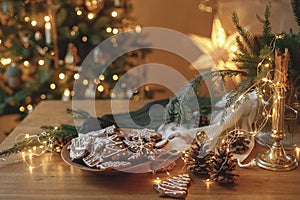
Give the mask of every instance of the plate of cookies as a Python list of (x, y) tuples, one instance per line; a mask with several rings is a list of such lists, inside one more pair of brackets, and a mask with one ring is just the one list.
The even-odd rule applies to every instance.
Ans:
[(112, 126), (100, 130), (94, 131), (84, 134), (80, 134), (63, 147), (61, 154), (62, 159), (68, 164), (74, 167), (82, 170), (104, 174), (112, 174), (125, 172), (126, 173), (145, 173), (160, 170), (172, 166), (180, 156), (178, 152), (174, 151), (169, 151), (164, 148), (168, 145), (168, 140), (163, 138), (161, 134), (151, 129), (122, 129)]

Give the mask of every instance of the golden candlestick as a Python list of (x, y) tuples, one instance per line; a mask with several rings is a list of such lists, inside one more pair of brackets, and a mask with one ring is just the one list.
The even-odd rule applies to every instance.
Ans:
[(287, 171), (295, 169), (298, 165), (297, 161), (293, 155), (286, 154), (281, 142), (284, 138), (284, 116), (285, 96), (285, 92), (286, 88), (285, 88), (287, 76), (288, 66), (290, 56), (286, 48), (284, 56), (280, 54), (279, 49), (275, 53), (275, 60), (274, 89), (272, 115), (272, 130), (271, 137), (274, 141), (273, 145), (269, 148), (271, 149), (266, 152), (258, 155), (256, 161), (257, 165), (262, 168), (274, 171)]

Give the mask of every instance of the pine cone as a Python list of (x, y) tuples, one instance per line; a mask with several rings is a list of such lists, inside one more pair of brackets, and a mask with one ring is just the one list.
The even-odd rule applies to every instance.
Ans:
[[(242, 154), (246, 152), (249, 148), (250, 140), (249, 136), (248, 136), (244, 134), (239, 134), (235, 132), (233, 132), (225, 137), (226, 139), (224, 144), (222, 145), (229, 146), (230, 151), (235, 154)], [(229, 142), (230, 141), (232, 142)]]
[(185, 158), (186, 164), (191, 171), (196, 174), (203, 175), (207, 175), (210, 168), (211, 157), (214, 155), (212, 151), (206, 152), (208, 151), (203, 150), (203, 147), (197, 143), (193, 146), (187, 151), (186, 152)]
[(211, 157), (211, 165), (209, 173), (210, 177), (213, 181), (215, 181), (220, 184), (229, 184), (234, 183), (236, 175), (237, 176), (239, 175), (232, 173), (235, 169), (237, 162), (237, 160), (232, 158), (232, 152), (221, 146), (218, 150), (218, 151), (215, 155)]

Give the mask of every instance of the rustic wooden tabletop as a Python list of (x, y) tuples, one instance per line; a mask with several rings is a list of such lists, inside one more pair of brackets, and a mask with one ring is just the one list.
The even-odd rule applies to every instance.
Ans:
[[(160, 199), (158, 194), (152, 187), (157, 176), (163, 179), (169, 176), (165, 173), (122, 174), (110, 176), (87, 172), (70, 166), (63, 161), (58, 153), (48, 154), (32, 159), (37, 168), (29, 169), (25, 162), (0, 162), (0, 199), (110, 199), (136, 199)], [(299, 184), (300, 186), (300, 171), (299, 167), (293, 171), (285, 172), (274, 172), (262, 169), (256, 166), (249, 168), (237, 168), (237, 172), (239, 176), (236, 183), (230, 186), (221, 186), (212, 182), (207, 182), (199, 177), (191, 174), (192, 180), (186, 199), (298, 199), (300, 195)], [(37, 106), (33, 113), (26, 117), (19, 125), (3, 142), (0, 146), (0, 151), (13, 145), (18, 135), (26, 133), (31, 134), (35, 134), (41, 132), (40, 126), (45, 125), (58, 126), (63, 123), (73, 124), (73, 118), (65, 112), (67, 108), (72, 108), (71, 102), (53, 101), (44, 101)], [(111, 112), (111, 102), (108, 100), (100, 100), (95, 103), (98, 116)], [(248, 160), (255, 157), (258, 152), (264, 152), (266, 149), (256, 144)], [(140, 101), (136, 102), (130, 102), (130, 109), (135, 110), (144, 105), (147, 101)], [(170, 171), (170, 175), (176, 175), (183, 172), (180, 161), (175, 170)], [(123, 105), (128, 103), (128, 101), (116, 100), (116, 105), (120, 105), (120, 110), (128, 108)], [(299, 151), (297, 158), (299, 162)]]

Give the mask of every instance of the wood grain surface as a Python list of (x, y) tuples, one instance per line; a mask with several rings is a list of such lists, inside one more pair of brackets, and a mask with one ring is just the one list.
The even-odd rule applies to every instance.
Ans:
[[(30, 170), (24, 162), (0, 162), (0, 199), (90, 199), (115, 199), (121, 200), (132, 199), (136, 200), (141, 199), (146, 200), (157, 199), (161, 199), (158, 194), (153, 188), (154, 181), (158, 176), (162, 179), (167, 177), (167, 173), (126, 174), (122, 174), (111, 176), (97, 174), (80, 170), (72, 167), (65, 163), (57, 153), (51, 155), (49, 154), (33, 159), (34, 164), (39, 167)], [(299, 167), (293, 171), (287, 172), (276, 172), (268, 171), (257, 167), (247, 168), (238, 168), (237, 172), (240, 176), (235, 184), (230, 186), (221, 186), (214, 183), (207, 183), (201, 178), (191, 174), (192, 178), (192, 182), (186, 199), (291, 199), (299, 199), (300, 193), (299, 187), (300, 183), (300, 171)], [(63, 123), (73, 123), (73, 118), (65, 112), (67, 108), (72, 108), (71, 102), (51, 101), (44, 101), (37, 106), (33, 113), (26, 117), (20, 124), (3, 142), (0, 146), (1, 150), (13, 145), (17, 136), (24, 133), (33, 134), (41, 132), (40, 126), (45, 125), (58, 126)], [(95, 103), (98, 117), (111, 112), (111, 102), (108, 100), (100, 100)], [(147, 101), (140, 101), (136, 102), (130, 102), (130, 109), (135, 110), (144, 105)], [(256, 145), (248, 160), (255, 157), (257, 153), (265, 151), (263, 147)], [(179, 161), (175, 170), (170, 172), (171, 176), (185, 171), (182, 168), (182, 163)], [(128, 101), (124, 101), (118, 100), (117, 104), (120, 105), (120, 111), (127, 108)]]

